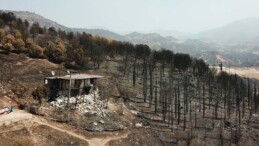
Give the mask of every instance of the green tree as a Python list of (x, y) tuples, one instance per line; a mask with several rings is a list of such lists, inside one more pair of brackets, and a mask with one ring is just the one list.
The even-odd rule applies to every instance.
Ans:
[(6, 35), (4, 38), (4, 42), (3, 49), (9, 53), (10, 52), (14, 50), (14, 48), (13, 43), (14, 45), (15, 40), (14, 36), (10, 34)]
[(71, 45), (69, 45), (66, 50), (67, 57), (67, 61), (71, 62), (75, 61), (76, 66), (77, 65), (87, 67), (85, 66), (86, 64), (87, 58), (85, 53), (82, 48), (76, 48)]
[(41, 47), (37, 45), (34, 44), (29, 48), (28, 53), (29, 51), (29, 56), (33, 58), (44, 58), (44, 48)]
[(34, 38), (38, 35), (40, 31), (40, 27), (39, 23), (33, 23), (30, 29), (30, 33), (31, 33), (33, 38)]
[(58, 63), (64, 62), (66, 58), (66, 51), (65, 46), (63, 42), (64, 41), (59, 41), (57, 44), (57, 45), (51, 41), (49, 41), (44, 53), (50, 61), (52, 61)]
[(1, 28), (0, 29), (0, 43), (2, 43), (6, 34), (5, 30)]
[(25, 44), (23, 40), (19, 38), (15, 40), (13, 45), (17, 52), (24, 52), (25, 50)]

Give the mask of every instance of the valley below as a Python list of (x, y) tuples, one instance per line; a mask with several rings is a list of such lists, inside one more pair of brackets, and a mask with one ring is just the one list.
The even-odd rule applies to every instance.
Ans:
[(233, 74), (237, 74), (241, 76), (246, 78), (250, 78), (254, 79), (259, 80), (259, 67), (231, 67), (229, 68), (224, 68), (226, 72)]

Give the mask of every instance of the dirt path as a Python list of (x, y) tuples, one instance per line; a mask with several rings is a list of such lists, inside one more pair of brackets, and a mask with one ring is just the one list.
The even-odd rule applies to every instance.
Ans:
[(34, 117), (33, 116), (33, 115), (24, 111), (20, 110), (14, 110), (14, 112), (12, 112), (9, 114), (1, 115), (0, 120), (0, 126), (3, 125), (8, 125), (15, 122), (21, 121), (28, 120)]
[(47, 122), (41, 120), (37, 118), (36, 117), (33, 121), (39, 124), (48, 126), (54, 129), (59, 131), (64, 132), (72, 136), (80, 139), (87, 142), (89, 145), (90, 146), (103, 146), (107, 145), (109, 141), (114, 140), (123, 139), (121, 138), (126, 138), (128, 136), (129, 132), (126, 133), (122, 135), (110, 136), (109, 136), (105, 138), (94, 138), (88, 139), (83, 136), (76, 133), (72, 131), (60, 128)]
[[(9, 114), (5, 115), (1, 115), (0, 122), (0, 126), (3, 124), (7, 125), (8, 124), (19, 121), (25, 121), (31, 119), (30, 122), (34, 122), (41, 125), (45, 125), (50, 127), (54, 129), (68, 134), (72, 136), (80, 139), (87, 142), (89, 145), (90, 146), (103, 146), (107, 145), (109, 141), (114, 140), (125, 138), (128, 136), (129, 132), (125, 133), (121, 135), (115, 135), (118, 134), (114, 132), (113, 136), (109, 136), (100, 138), (87, 138), (84, 136), (78, 134), (68, 129), (62, 128), (60, 128), (40, 117), (34, 116), (31, 114), (21, 110), (15, 110), (15, 111)], [(30, 123), (29, 125), (27, 125), (29, 132), (33, 135), (29, 128)], [(37, 142), (36, 138), (32, 140), (35, 142)]]
[(78, 138), (87, 142), (88, 142), (88, 139), (87, 139), (83, 136), (77, 134), (71, 131), (68, 131), (64, 129), (62, 129), (58, 127), (43, 121), (37, 118), (36, 117), (33, 121), (41, 125), (45, 125), (50, 127), (54, 129), (59, 131), (64, 132), (74, 137)]
[(111, 140), (116, 140), (120, 139), (125, 138), (128, 136), (129, 132), (126, 133), (122, 135), (115, 136), (103, 138), (93, 138), (88, 140), (88, 142), (89, 146), (104, 146), (108, 144)]

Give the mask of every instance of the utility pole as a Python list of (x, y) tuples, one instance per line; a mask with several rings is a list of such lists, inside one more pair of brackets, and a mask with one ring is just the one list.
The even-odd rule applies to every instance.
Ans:
[(69, 108), (69, 100), (71, 97), (71, 79), (72, 73), (77, 73), (77, 71), (71, 71), (67, 70), (67, 74), (68, 72), (70, 76), (69, 79), (69, 89), (68, 94), (67, 105), (68, 110)]
[(71, 73), (68, 69), (67, 72), (67, 74), (68, 72), (70, 76), (69, 81), (69, 88), (67, 102), (67, 107), (69, 110), (69, 100), (71, 96)]
[(222, 62), (220, 62), (219, 66), (220, 68), (221, 73), (222, 71), (222, 66), (223, 68)]

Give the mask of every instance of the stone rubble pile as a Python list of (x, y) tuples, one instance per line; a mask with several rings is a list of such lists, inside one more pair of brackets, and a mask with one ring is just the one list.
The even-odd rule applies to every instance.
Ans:
[(0, 85), (0, 97), (9, 98), (13, 98), (17, 96), (12, 92), (12, 90), (9, 90), (5, 89), (3, 85), (1, 83)]
[[(103, 101), (99, 100), (99, 97), (98, 90), (96, 90), (87, 95), (83, 95), (69, 98), (69, 104), (70, 108), (76, 109), (78, 111), (86, 115), (92, 116), (90, 115), (106, 116), (107, 103), (106, 103)], [(60, 96), (54, 101), (50, 102), (50, 105), (55, 108), (59, 108), (62, 109), (66, 108), (68, 98), (64, 96)]]
[(1, 83), (0, 85), (0, 96), (4, 94), (6, 94), (6, 90), (3, 89), (3, 85)]

